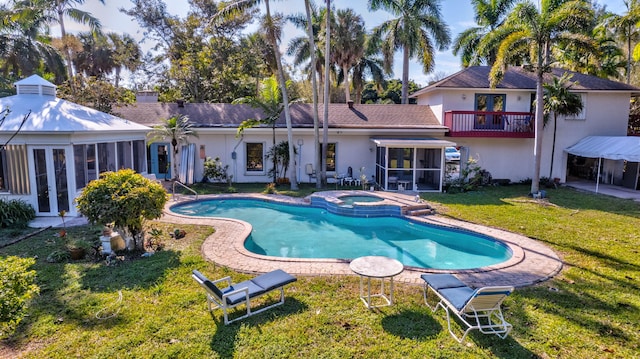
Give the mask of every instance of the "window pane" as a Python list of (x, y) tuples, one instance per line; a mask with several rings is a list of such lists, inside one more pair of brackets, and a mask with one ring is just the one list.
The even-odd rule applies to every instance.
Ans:
[[(336, 171), (336, 143), (328, 143), (327, 146), (326, 170), (328, 172), (332, 172)], [(320, 150), (319, 155), (322, 156), (322, 154), (323, 144), (320, 144)], [(322, 159), (322, 157), (319, 158)]]
[(98, 162), (99, 172), (102, 173), (108, 171), (115, 171), (116, 169), (115, 147), (115, 143), (98, 143)]
[(142, 173), (147, 171), (146, 164), (146, 159), (145, 152), (146, 147), (143, 140), (133, 141), (133, 168), (137, 173)]
[(6, 164), (5, 155), (5, 151), (4, 149), (0, 149), (0, 191), (5, 191), (7, 190), (5, 181), (5, 177), (6, 167), (5, 169)]
[(85, 187), (87, 183), (87, 172), (86, 165), (87, 167), (86, 154), (86, 145), (73, 145), (74, 155), (74, 161), (75, 173), (76, 189), (80, 189)]
[(246, 143), (246, 172), (264, 172), (264, 166), (263, 162), (264, 156), (264, 147), (263, 143)]
[(131, 141), (126, 141), (117, 143), (118, 154), (118, 158), (117, 169), (132, 169), (132, 160)]

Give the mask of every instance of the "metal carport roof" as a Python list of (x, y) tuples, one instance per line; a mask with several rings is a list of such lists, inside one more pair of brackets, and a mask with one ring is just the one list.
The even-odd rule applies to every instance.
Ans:
[(640, 137), (618, 136), (589, 136), (584, 138), (577, 143), (563, 150), (570, 154), (576, 155), (589, 158), (601, 158), (613, 160), (626, 160), (632, 162), (640, 162)]

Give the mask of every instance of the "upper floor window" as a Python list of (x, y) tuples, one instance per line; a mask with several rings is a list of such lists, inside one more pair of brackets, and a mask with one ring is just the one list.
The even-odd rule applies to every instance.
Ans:
[(575, 94), (580, 95), (582, 104), (582, 110), (579, 114), (575, 115), (570, 115), (566, 116), (566, 119), (571, 120), (586, 120), (586, 116), (587, 98), (587, 94), (585, 93), (577, 93)]

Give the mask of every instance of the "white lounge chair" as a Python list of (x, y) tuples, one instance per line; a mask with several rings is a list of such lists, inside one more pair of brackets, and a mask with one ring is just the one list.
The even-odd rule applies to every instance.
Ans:
[[(210, 312), (220, 307), (223, 311), (225, 325), (272, 308), (276, 306), (284, 304), (284, 286), (297, 280), (296, 278), (280, 269), (257, 276), (252, 279), (235, 284), (233, 284), (229, 276), (213, 281), (211, 281), (200, 272), (194, 269), (191, 276), (205, 289), (209, 310)], [(275, 290), (280, 290), (280, 300), (273, 304), (263, 307), (258, 310), (252, 311), (251, 306), (251, 299), (267, 294)], [(231, 320), (228, 319), (228, 310), (243, 304), (246, 306), (246, 314)], [(226, 283), (224, 287), (218, 286), (222, 283)]]
[[(444, 309), (447, 315), (448, 328), (450, 333), (458, 342), (462, 343), (469, 332), (476, 329), (485, 334), (494, 334), (503, 339), (508, 335), (513, 327), (505, 319), (501, 310), (501, 305), (504, 299), (514, 291), (514, 286), (492, 286), (475, 289), (470, 288), (451, 274), (424, 274), (420, 277), (425, 281), (424, 288), (424, 302), (435, 312), (440, 306)], [(459, 338), (452, 329), (451, 320), (451, 312), (467, 327)], [(430, 304), (428, 296), (431, 291), (440, 299), (435, 305)]]

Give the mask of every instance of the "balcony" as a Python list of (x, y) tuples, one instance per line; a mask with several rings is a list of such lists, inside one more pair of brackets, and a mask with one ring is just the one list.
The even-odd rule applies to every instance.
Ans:
[(497, 112), (475, 111), (446, 111), (445, 116), (444, 125), (450, 129), (447, 136), (454, 137), (482, 137), (505, 138), (534, 138), (534, 114), (527, 112)]

